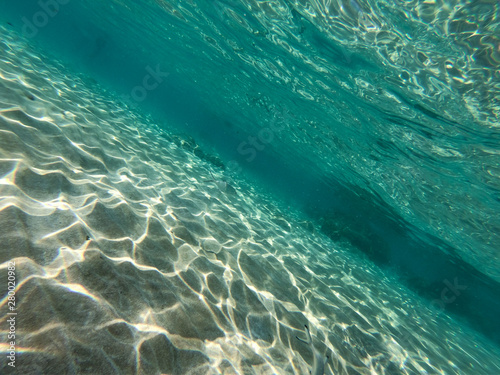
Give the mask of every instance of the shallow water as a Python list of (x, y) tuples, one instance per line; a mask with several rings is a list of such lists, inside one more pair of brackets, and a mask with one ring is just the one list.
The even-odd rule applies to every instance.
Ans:
[[(2, 6), (0, 57), (0, 258), (2, 280), (8, 280), (9, 262), (15, 262), (15, 310), (10, 310), (8, 293), (1, 299), (1, 372), (17, 374), (184, 374), (192, 373), (308, 374), (313, 364), (313, 349), (295, 337), (306, 338), (304, 323), (311, 328), (315, 350), (329, 356), (326, 374), (500, 374), (500, 263), (498, 87), (500, 56), (497, 3), (384, 2), (376, 5), (354, 0), (347, 2), (233, 1), (184, 2), (152, 1), (139, 5), (123, 1), (65, 3), (45, 8), (39, 4)], [(9, 320), (16, 311), (15, 368), (9, 365)]]

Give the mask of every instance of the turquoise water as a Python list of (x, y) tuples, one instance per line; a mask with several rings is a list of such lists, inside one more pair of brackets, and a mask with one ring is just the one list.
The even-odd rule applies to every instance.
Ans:
[[(24, 311), (36, 305), (41, 311), (28, 316), (37, 324), (19, 326), (18, 370), (1, 365), (6, 373), (202, 373), (306, 373), (314, 366), (311, 348), (330, 355), (325, 374), (500, 374), (500, 55), (500, 5), (493, 1), (216, 1), (58, 1), (1, 4), (2, 40), (2, 114), (0, 216), (5, 229), (1, 272), (9, 261), (21, 262), (22, 284), (17, 291)], [(77, 316), (59, 307), (65, 301), (79, 301), (77, 296), (87, 296), (81, 307), (89, 316)], [(305, 345), (294, 337), (306, 338), (304, 323), (312, 327), (314, 347)], [(110, 297), (106, 284), (126, 291), (124, 297)], [(101, 336), (102, 327), (112, 327), (113, 342)], [(36, 288), (44, 290), (50, 303), (34, 296)], [(68, 350), (47, 345), (55, 340), (67, 343)], [(64, 286), (67, 297), (59, 296), (55, 284)], [(94, 337), (75, 325), (98, 330)], [(189, 311), (199, 311), (199, 318), (188, 319)], [(64, 175), (63, 182), (47, 176)]]

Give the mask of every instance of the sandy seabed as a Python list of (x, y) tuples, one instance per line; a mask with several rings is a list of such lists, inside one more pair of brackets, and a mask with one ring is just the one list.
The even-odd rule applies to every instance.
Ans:
[[(1, 287), (0, 318), (1, 374), (308, 374), (313, 364), (313, 348), (295, 338), (306, 338), (304, 324), (311, 328), (315, 351), (329, 356), (326, 373), (343, 374), (500, 374), (500, 350), (478, 334), (431, 307), (375, 267), (301, 223), (241, 181), (225, 191), (211, 181), (210, 171), (218, 177), (222, 172), (173, 141), (172, 136), (158, 128), (151, 119), (135, 112), (84, 79), (68, 73), (60, 63), (43, 58), (19, 36), (0, 26), (3, 37), (0, 46), (0, 272)], [(9, 260), (16, 264), (16, 369), (7, 366), (8, 339), (7, 270)]]

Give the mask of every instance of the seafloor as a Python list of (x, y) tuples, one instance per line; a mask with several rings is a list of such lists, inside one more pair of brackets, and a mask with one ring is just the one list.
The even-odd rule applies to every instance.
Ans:
[[(500, 350), (465, 325), (432, 308), (368, 262), (313, 230), (315, 229), (239, 180), (225, 190), (210, 181), (210, 171), (219, 177), (221, 171), (186, 148), (148, 118), (129, 109), (93, 83), (69, 73), (61, 64), (43, 57), (29, 45), (2, 29), (3, 39), (0, 48), (0, 280), (7, 280), (7, 261), (16, 261), (17, 355), (15, 372), (1, 359), (0, 373), (36, 374), (308, 374), (313, 362), (312, 348), (296, 339), (305, 337), (304, 324), (310, 325), (316, 350), (329, 355), (327, 374), (500, 374)], [(0, 317), (2, 358), (7, 353), (7, 298), (2, 288)]]

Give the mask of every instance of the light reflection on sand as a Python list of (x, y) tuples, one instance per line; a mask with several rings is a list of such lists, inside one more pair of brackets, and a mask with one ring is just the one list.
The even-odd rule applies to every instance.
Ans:
[[(327, 370), (336, 374), (431, 374), (500, 373), (498, 349), (473, 332), (424, 306), (420, 300), (376, 269), (325, 238), (306, 229), (243, 184), (234, 186), (235, 193), (229, 194), (206, 182), (213, 167), (170, 141), (152, 122), (89, 90), (80, 78), (64, 75), (62, 66), (48, 65), (34, 55), (30, 48), (6, 34), (0, 65), (0, 173), (1, 279), (6, 280), (7, 261), (15, 259), (17, 276), (19, 373), (90, 374), (277, 374), (308, 374), (312, 361), (311, 348), (295, 338), (304, 335), (304, 323), (311, 327), (316, 348), (331, 355)], [(5, 343), (6, 297), (2, 293), (1, 342)]]

